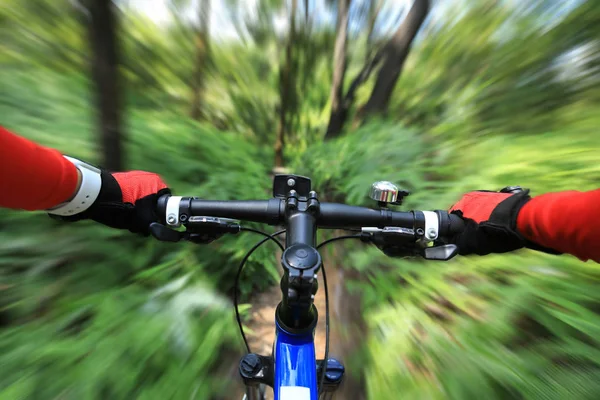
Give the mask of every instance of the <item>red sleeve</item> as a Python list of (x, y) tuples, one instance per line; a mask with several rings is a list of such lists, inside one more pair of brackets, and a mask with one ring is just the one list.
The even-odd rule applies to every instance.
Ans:
[(568, 191), (556, 193), (549, 193), (535, 197), (524, 206), (519, 213), (517, 221), (517, 228), (526, 238), (542, 246), (573, 255), (584, 261), (593, 260), (600, 263), (600, 189), (588, 192)]
[(68, 200), (76, 190), (78, 179), (77, 168), (56, 150), (44, 147), (14, 134), (0, 126), (0, 207), (30, 210), (45, 210)]

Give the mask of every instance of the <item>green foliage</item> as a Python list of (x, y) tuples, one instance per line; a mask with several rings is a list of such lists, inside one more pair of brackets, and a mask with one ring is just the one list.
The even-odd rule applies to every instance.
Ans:
[(70, 72), (82, 69), (87, 58), (86, 39), (84, 28), (79, 21), (81, 15), (79, 10), (66, 0), (49, 1), (45, 0), (32, 0), (25, 2), (17, 0), (5, 0), (0, 5), (0, 59), (2, 65), (11, 64), (26, 64), (50, 68), (64, 72)]
[[(547, 26), (540, 28), (542, 17), (535, 13), (523, 13), (499, 3), (480, 1), (465, 7), (448, 8), (449, 14), (439, 23), (428, 26), (423, 33), (427, 38), (414, 49), (398, 84), (391, 108), (400, 112), (394, 114), (407, 123), (420, 125), (432, 129), (432, 134), (443, 134), (449, 130), (462, 132), (461, 139), (474, 135), (497, 133), (533, 133), (564, 128), (559, 109), (575, 102), (580, 94), (589, 99), (594, 87), (588, 80), (585, 87), (577, 89), (573, 83), (581, 77), (570, 73), (579, 61), (573, 57), (564, 58), (565, 53), (590, 43), (590, 28), (585, 23), (581, 30), (587, 35), (579, 34), (579, 21), (583, 19), (583, 10), (587, 10), (585, 18), (595, 22), (600, 17), (596, 9), (592, 10), (587, 3), (573, 10), (564, 9), (551, 21), (545, 20)], [(441, 132), (437, 126), (442, 122), (452, 125)]]
[[(599, 391), (594, 379), (600, 371), (600, 356), (594, 330), (599, 324), (597, 287), (598, 273), (588, 273), (576, 260), (524, 253), (510, 256), (457, 260), (444, 266), (428, 263), (386, 262), (386, 271), (365, 271), (378, 292), (369, 295), (364, 301), (387, 302), (378, 307), (379, 311), (368, 319), (373, 331), (368, 346), (374, 367), (368, 375), (370, 397), (387, 399), (390, 394), (402, 389), (406, 398), (498, 398), (559, 399), (570, 393), (573, 398), (594, 398)], [(364, 260), (356, 260), (356, 265), (366, 265)], [(369, 263), (380, 258), (375, 253)]]
[[(209, 372), (217, 365), (222, 349), (237, 342), (235, 327), (223, 315), (229, 308), (229, 302), (214, 295), (213, 289), (197, 285), (180, 286), (159, 288), (149, 299), (138, 285), (108, 289), (94, 295), (70, 293), (58, 296), (55, 290), (56, 299), (43, 299), (53, 311), (32, 321), (4, 331), (0, 339), (5, 371), (0, 382), (3, 398), (50, 398), (61, 397), (70, 399), (123, 398), (167, 398), (186, 397), (205, 398), (223, 387), (223, 383)], [(58, 281), (48, 285), (65, 290), (73, 289), (66, 281)]]
[(423, 177), (424, 159), (420, 157), (424, 150), (423, 143), (415, 132), (393, 123), (380, 122), (366, 125), (342, 138), (320, 143), (309, 148), (298, 162), (297, 170), (301, 173), (311, 177), (314, 181), (314, 186), (321, 189), (334, 199), (344, 198), (350, 204), (369, 205), (366, 191), (375, 178), (393, 181), (411, 190), (419, 188), (424, 182)]

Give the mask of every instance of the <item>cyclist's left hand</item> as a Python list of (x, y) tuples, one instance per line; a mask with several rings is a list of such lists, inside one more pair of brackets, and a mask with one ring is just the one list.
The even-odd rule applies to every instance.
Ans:
[(450, 208), (450, 212), (458, 215), (465, 220), (465, 230), (449, 239), (451, 243), (456, 244), (459, 248), (459, 254), (464, 255), (472, 254), (485, 255), (492, 253), (504, 253), (520, 249), (529, 244), (517, 230), (516, 220), (521, 207), (530, 200), (529, 189), (518, 193), (505, 193), (486, 191), (476, 191), (467, 193), (454, 205)]
[(158, 218), (155, 212), (157, 200), (162, 195), (171, 193), (164, 181), (157, 174), (141, 171), (110, 173), (105, 170), (101, 170), (102, 185), (98, 197), (88, 209), (81, 213), (66, 217), (56, 217), (62, 220), (69, 221), (77, 221), (85, 219), (90, 219), (108, 226), (119, 229), (127, 229), (135, 233), (149, 235), (149, 226), (152, 222), (156, 222)]

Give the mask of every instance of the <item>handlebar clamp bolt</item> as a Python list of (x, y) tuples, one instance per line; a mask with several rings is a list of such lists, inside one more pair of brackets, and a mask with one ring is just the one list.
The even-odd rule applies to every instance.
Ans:
[(176, 222), (176, 218), (174, 214), (170, 214), (167, 219), (167, 222), (170, 224), (175, 224)]
[(435, 239), (436, 235), (435, 229), (432, 228), (427, 231), (427, 238), (431, 240), (434, 239)]
[(295, 186), (296, 183), (294, 179), (290, 178), (291, 179), (288, 179), (287, 184), (290, 188), (291, 187)]

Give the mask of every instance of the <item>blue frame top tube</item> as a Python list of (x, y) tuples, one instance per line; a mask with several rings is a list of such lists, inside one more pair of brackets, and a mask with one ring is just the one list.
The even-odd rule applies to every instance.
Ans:
[(276, 321), (276, 339), (274, 349), (274, 363), (275, 367), (274, 384), (273, 388), (275, 400), (318, 400), (316, 360), (314, 341), (314, 328), (310, 331), (299, 334), (295, 334), (288, 332)]

